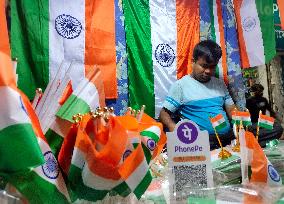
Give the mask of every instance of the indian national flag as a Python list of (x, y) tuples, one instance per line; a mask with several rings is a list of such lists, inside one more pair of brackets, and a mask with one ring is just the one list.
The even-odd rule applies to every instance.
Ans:
[(222, 79), (223, 79), (224, 83), (228, 85), (227, 65), (226, 46), (225, 38), (224, 27), (222, 12), (222, 7), (221, 0), (210, 0), (209, 3), (210, 3), (211, 19), (211, 35), (213, 39), (221, 47), (222, 51), (222, 56), (220, 60), (216, 69), (216, 77)]
[(258, 122), (258, 126), (261, 127), (271, 130), (273, 129), (274, 120), (276, 120), (272, 117), (271, 117), (261, 114), (259, 114)]
[(123, 164), (120, 166), (119, 171), (120, 174), (127, 184), (133, 193), (136, 195), (137, 199), (140, 199), (141, 197), (147, 189), (150, 184), (152, 180), (152, 178), (151, 174), (149, 170), (149, 166), (145, 156), (143, 148), (141, 143), (138, 144), (138, 145), (129, 156), (125, 159)]
[(101, 74), (100, 70), (96, 67), (93, 67), (93, 69), (86, 78), (82, 79), (78, 86), (72, 93), (68, 98), (66, 101), (60, 108), (56, 115), (62, 119), (67, 120), (71, 122), (74, 122), (72, 118), (75, 115), (79, 113), (82, 114), (88, 113), (89, 111), (94, 110), (98, 107), (104, 107), (105, 105), (104, 98), (105, 100), (103, 85), (101, 82)]
[(40, 124), (36, 115), (27, 97), (23, 97), (23, 103), (27, 109), (27, 113), (33, 122), (32, 125), (37, 137), (37, 140), (41, 150), (41, 152), (46, 162), (41, 166), (24, 171), (17, 174), (13, 174), (8, 178), (8, 182), (14, 186), (28, 199), (30, 203), (70, 203), (71, 201), (63, 178), (57, 161), (44, 137), (43, 133), (41, 129)]
[(16, 77), (12, 65), (10, 54), (10, 49), (5, 12), (5, 0), (0, 0), (0, 42), (0, 94), (1, 98), (0, 103), (0, 153), (1, 157), (0, 162), (0, 171), (2, 174), (15, 172), (23, 170), (27, 168), (35, 167), (41, 165), (44, 161), (34, 132), (32, 126), (32, 122), (26, 110), (21, 94), (18, 90), (16, 84)]
[(138, 131), (140, 132), (142, 142), (142, 146), (148, 163), (161, 153), (165, 144), (167, 139), (165, 134), (163, 130), (163, 126), (161, 123), (157, 122), (147, 114), (143, 113), (141, 120), (142, 121), (139, 121)]
[(116, 67), (115, 34), (115, 23), (114, 0), (97, 1), (89, 0), (71, 0), (66, 3), (65, 1), (49, 0), (44, 1), (22, 0), (12, 0), (11, 3), (11, 30), (12, 56), (18, 58), (17, 73), (19, 76), (18, 85), (32, 100), (35, 93), (36, 88), (40, 87), (44, 90), (51, 79), (54, 79), (58, 69), (63, 61), (71, 63), (76, 67), (70, 76), (75, 89), (79, 82), (90, 71), (89, 66), (96, 65), (102, 70), (102, 78), (105, 86), (106, 98), (117, 98)]
[(245, 126), (248, 126), (252, 124), (251, 121), (250, 114), (249, 112), (245, 112), (233, 110), (232, 113), (232, 123), (235, 124), (239, 125), (241, 120), (243, 122), (241, 123)]
[(94, 123), (89, 123), (93, 116), (89, 115), (84, 116), (77, 133), (75, 145), (68, 174), (68, 178), (71, 182), (72, 189), (75, 191), (79, 198), (93, 201), (102, 200), (108, 192), (112, 190), (122, 195), (128, 187), (118, 172), (118, 168), (125, 149), (128, 137), (125, 130), (115, 118), (111, 117), (109, 121), (110, 129), (105, 136), (109, 138), (106, 144), (99, 150), (97, 149), (96, 134), (92, 141), (91, 138), (88, 134), (92, 134), (91, 132), (85, 130), (95, 130)]
[(251, 168), (251, 176), (249, 180), (251, 182), (259, 182), (264, 183), (270, 186), (280, 186), (282, 185), (282, 181), (281, 177), (276, 170), (269, 161), (263, 151), (255, 137), (252, 133), (243, 129), (241, 129), (239, 133), (241, 147), (242, 165), (242, 175), (243, 181), (247, 181), (244, 179), (248, 178), (248, 174), (247, 176), (248, 171), (245, 167), (245, 164), (248, 164)]
[(45, 137), (53, 153), (56, 156), (56, 158), (59, 153), (60, 149), (65, 137), (68, 133), (72, 125), (72, 123), (68, 121), (57, 117), (48, 130), (45, 134)]
[[(125, 20), (128, 61), (129, 97), (130, 106), (138, 110), (142, 105), (146, 105), (146, 112), (152, 117), (157, 118), (168, 91), (172, 83), (183, 76), (191, 72), (191, 63), (193, 48), (199, 41), (199, 0), (192, 0), (188, 1), (182, 0), (174, 0), (163, 3), (157, 0), (142, 1), (124, 0), (123, 5)], [(139, 80), (136, 79), (139, 75)]]
[(225, 126), (226, 128), (226, 123), (225, 119), (222, 114), (218, 114), (218, 115), (212, 118), (210, 118), (210, 120), (212, 124), (213, 128), (215, 128), (216, 131), (223, 129)]
[(263, 1), (255, 0), (233, 0), (235, 12), (237, 23), (239, 44), (240, 50), (242, 67), (244, 68), (255, 67), (253, 66), (263, 65), (271, 60), (276, 54), (275, 43), (274, 19), (273, 8), (273, 0), (267, 0)]

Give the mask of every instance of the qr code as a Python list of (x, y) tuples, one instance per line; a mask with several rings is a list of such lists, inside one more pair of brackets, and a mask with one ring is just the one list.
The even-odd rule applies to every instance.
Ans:
[(207, 186), (206, 164), (201, 164), (199, 165), (194, 165), (184, 166), (186, 165), (174, 166), (173, 168), (175, 179), (175, 190), (176, 192), (180, 192), (184, 190), (184, 188), (206, 188)]

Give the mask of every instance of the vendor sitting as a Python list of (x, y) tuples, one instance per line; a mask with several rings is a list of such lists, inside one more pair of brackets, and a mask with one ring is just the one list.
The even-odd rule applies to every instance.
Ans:
[(221, 47), (213, 41), (209, 40), (205, 40), (196, 45), (193, 52), (193, 56), (192, 73), (183, 77), (172, 85), (161, 110), (160, 115), (160, 120), (170, 131), (174, 130), (176, 124), (172, 118), (172, 115), (177, 111), (183, 119), (188, 119), (194, 121), (199, 126), (201, 130), (207, 130), (209, 133), (210, 145), (210, 149), (214, 149), (219, 148), (219, 145), (209, 118), (217, 116), (218, 114), (222, 114), (226, 121), (226, 127), (218, 132), (222, 143), (224, 146), (230, 144), (234, 137), (232, 133), (228, 119), (228, 117), (231, 118), (231, 112), (235, 107), (234, 103), (223, 81), (214, 77), (215, 69), (222, 55)]
[[(262, 114), (268, 114), (268, 110), (269, 112), (271, 117), (275, 117), (275, 113), (268, 102), (268, 100), (264, 97), (263, 96), (264, 87), (260, 84), (255, 84), (251, 86), (250, 91), (251, 96), (247, 99), (246, 104), (246, 106), (250, 113), (251, 114), (252, 126), (249, 130), (256, 134), (257, 125), (260, 109), (262, 112)], [(273, 140), (274, 139), (278, 139), (282, 136), (283, 130), (278, 120), (275, 120), (274, 125), (272, 130), (268, 130), (263, 128), (260, 128), (259, 133), (259, 142), (262, 147), (265, 147), (267, 141)]]

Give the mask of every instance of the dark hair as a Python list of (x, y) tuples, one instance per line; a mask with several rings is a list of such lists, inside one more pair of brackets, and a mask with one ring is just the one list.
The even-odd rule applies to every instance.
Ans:
[(193, 59), (195, 63), (199, 58), (203, 58), (205, 59), (207, 63), (211, 64), (212, 63), (217, 64), (219, 61), (222, 55), (222, 51), (220, 46), (215, 42), (211, 40), (206, 40), (202, 41), (197, 44), (196, 45), (193, 52)]
[(265, 89), (264, 88), (261, 84), (255, 84), (251, 86), (250, 91), (253, 92), (261, 92)]

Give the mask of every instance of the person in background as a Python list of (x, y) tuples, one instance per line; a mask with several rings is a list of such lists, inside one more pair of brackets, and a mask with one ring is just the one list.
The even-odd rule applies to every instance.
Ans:
[[(270, 116), (275, 118), (276, 115), (268, 101), (263, 95), (264, 87), (260, 84), (255, 84), (251, 86), (250, 91), (251, 96), (247, 98), (246, 102), (246, 106), (249, 111), (251, 115), (252, 126), (250, 129), (256, 136), (257, 122), (258, 124), (259, 111), (262, 111), (262, 114), (268, 114), (268, 110), (270, 115)], [(267, 142), (274, 139), (278, 139), (282, 136), (283, 130), (279, 121), (275, 119), (274, 125), (272, 130), (268, 130), (263, 128), (260, 128), (259, 133), (259, 142), (262, 147), (265, 147), (266, 143)]]
[(159, 119), (169, 131), (173, 131), (177, 121), (173, 120), (173, 115), (177, 113), (179, 114), (180, 118), (191, 120), (197, 124), (201, 130), (207, 130), (209, 134), (210, 149), (214, 149), (219, 148), (219, 144), (209, 118), (217, 116), (218, 114), (222, 114), (226, 122), (226, 127), (218, 132), (222, 143), (224, 146), (230, 144), (233, 137), (234, 139), (228, 118), (231, 119), (231, 111), (236, 108), (236, 107), (223, 81), (214, 77), (216, 67), (222, 55), (221, 47), (213, 41), (209, 40), (205, 40), (198, 43), (195, 47), (193, 52), (192, 69), (192, 74), (187, 75), (173, 83), (163, 104)]

